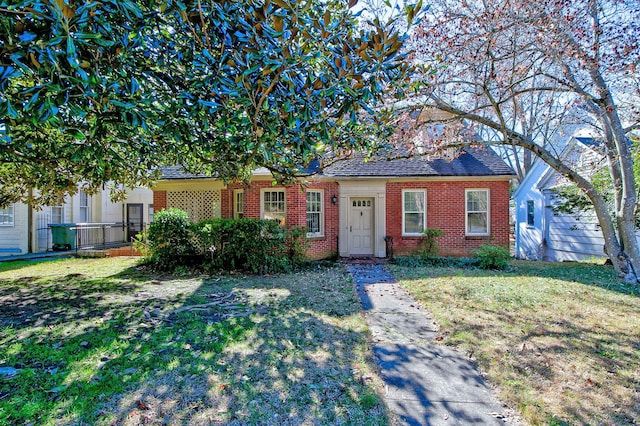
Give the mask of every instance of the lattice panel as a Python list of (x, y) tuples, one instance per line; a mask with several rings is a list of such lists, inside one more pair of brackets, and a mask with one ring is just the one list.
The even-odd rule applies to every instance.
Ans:
[(221, 192), (218, 190), (201, 190), (197, 191), (167, 191), (167, 208), (177, 208), (186, 211), (192, 223), (207, 219), (221, 218)]

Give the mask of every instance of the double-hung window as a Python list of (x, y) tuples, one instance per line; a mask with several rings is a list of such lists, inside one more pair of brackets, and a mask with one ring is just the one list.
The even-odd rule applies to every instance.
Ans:
[(13, 226), (14, 224), (14, 206), (13, 204), (3, 209), (0, 209), (0, 226)]
[(233, 194), (234, 204), (234, 218), (238, 219), (244, 217), (244, 191), (242, 190), (235, 190)]
[(324, 235), (324, 222), (323, 191), (319, 190), (307, 190), (306, 195), (306, 217), (307, 237), (319, 237)]
[(471, 236), (485, 236), (489, 235), (489, 189), (468, 189), (466, 192), (466, 210), (465, 214), (466, 230), (466, 235)]
[(262, 218), (279, 222), (283, 227), (285, 224), (286, 211), (285, 190), (283, 189), (281, 190), (263, 190), (261, 193)]
[(426, 190), (403, 190), (403, 216), (402, 231), (403, 235), (420, 235), (426, 228)]
[(90, 196), (84, 191), (80, 189), (79, 194), (79, 222), (84, 223), (91, 222)]
[(51, 223), (56, 224), (58, 224), (63, 223), (64, 219), (64, 205), (59, 205), (57, 206), (52, 206), (51, 209)]

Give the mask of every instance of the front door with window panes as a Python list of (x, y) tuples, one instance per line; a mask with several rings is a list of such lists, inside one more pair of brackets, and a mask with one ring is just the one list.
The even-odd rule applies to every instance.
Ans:
[(350, 255), (358, 256), (373, 255), (374, 250), (373, 207), (373, 198), (350, 198), (350, 226), (349, 230), (350, 238), (350, 244), (349, 251)]

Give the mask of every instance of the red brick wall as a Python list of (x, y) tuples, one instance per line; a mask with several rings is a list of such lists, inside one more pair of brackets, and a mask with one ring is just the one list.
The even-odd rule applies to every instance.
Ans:
[[(505, 181), (480, 182), (474, 181), (453, 181), (451, 182), (395, 182), (387, 184), (386, 195), (386, 226), (387, 234), (394, 237), (394, 254), (398, 255), (407, 254), (417, 249), (424, 239), (419, 237), (402, 237), (402, 189), (425, 189), (427, 193), (427, 227), (441, 229), (445, 234), (437, 240), (440, 247), (439, 254), (445, 256), (469, 256), (469, 251), (481, 245), (489, 243), (509, 247), (509, 183)], [(469, 237), (465, 235), (465, 189), (489, 189), (490, 193), (490, 237)]]
[(153, 199), (154, 211), (157, 211), (156, 212), (161, 210), (166, 209), (167, 205), (166, 196), (166, 191), (160, 191), (154, 190), (153, 193)]
[[(222, 217), (233, 217), (233, 190), (238, 189), (244, 189), (244, 218), (260, 218), (260, 197), (261, 189), (280, 189), (285, 188), (286, 194), (286, 224), (287, 228), (306, 225), (306, 196), (302, 185), (273, 186), (271, 181), (253, 181), (250, 185), (234, 184), (229, 185), (228, 189), (222, 191)], [(339, 216), (338, 205), (331, 202), (333, 196), (339, 197), (339, 186), (335, 181), (309, 184), (308, 189), (324, 189), (324, 220), (325, 230), (323, 237), (311, 238), (306, 240), (308, 246), (307, 255), (313, 259), (320, 259), (334, 256), (338, 253), (337, 238), (339, 230), (338, 221)]]

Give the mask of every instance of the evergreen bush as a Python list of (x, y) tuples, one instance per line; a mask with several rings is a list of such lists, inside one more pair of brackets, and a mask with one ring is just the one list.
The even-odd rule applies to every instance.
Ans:
[(162, 210), (154, 215), (154, 220), (150, 225), (147, 234), (147, 246), (150, 254), (146, 258), (152, 264), (159, 269), (167, 271), (173, 271), (176, 267), (194, 264), (197, 260), (197, 252), (191, 225), (187, 213), (178, 209), (171, 208)]
[(487, 244), (479, 247), (479, 248), (472, 251), (473, 256), (479, 261), (479, 266), (484, 269), (489, 269), (504, 270), (508, 265), (510, 258), (510, 253), (508, 249), (502, 246), (499, 246)]

